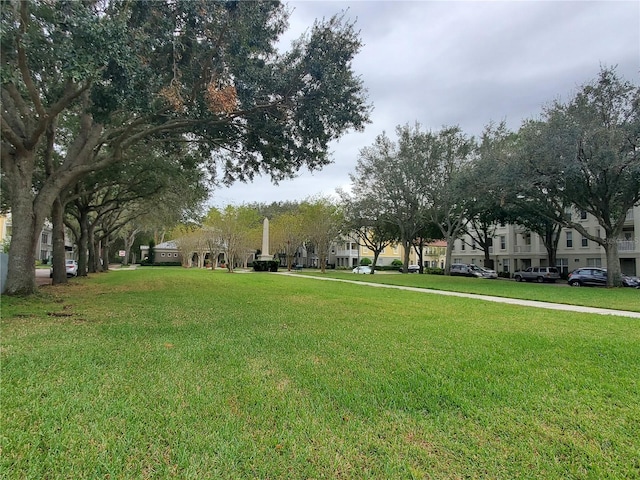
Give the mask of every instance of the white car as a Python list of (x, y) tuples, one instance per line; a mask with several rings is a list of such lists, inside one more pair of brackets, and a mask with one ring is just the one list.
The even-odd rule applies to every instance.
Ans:
[(369, 266), (363, 265), (355, 267), (352, 271), (352, 273), (361, 274), (371, 274), (373, 269)]
[(472, 265), (481, 273), (481, 278), (493, 279), (497, 279), (498, 277), (497, 272), (493, 270), (484, 267)]
[[(66, 259), (65, 261), (65, 265), (66, 273), (67, 277), (74, 277), (78, 275), (78, 264), (76, 260), (70, 259)], [(54, 277), (53, 276), (53, 267), (51, 267), (50, 270), (50, 278)]]

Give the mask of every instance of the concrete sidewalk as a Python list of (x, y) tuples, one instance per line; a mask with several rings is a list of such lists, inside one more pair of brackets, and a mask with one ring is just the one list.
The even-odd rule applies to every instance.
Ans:
[[(468, 298), (498, 303), (524, 306), (537, 308), (603, 315), (610, 315), (627, 317), (640, 319), (640, 312), (581, 306), (510, 298), (439, 290), (402, 286), (382, 284), (342, 279), (296, 274), (292, 272), (278, 272), (279, 274), (293, 276), (300, 278), (314, 279), (325, 281), (334, 281), (359, 285), (364, 285), (372, 287), (398, 289), (421, 293), (434, 294), (448, 296)], [(640, 294), (638, 300), (640, 303)]]

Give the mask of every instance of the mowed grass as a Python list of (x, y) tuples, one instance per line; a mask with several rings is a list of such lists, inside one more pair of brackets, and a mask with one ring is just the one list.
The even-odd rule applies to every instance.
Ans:
[(160, 268), (113, 272), (71, 282), (68, 286), (42, 288), (43, 295), (29, 300), (2, 297), (1, 471), (3, 478), (220, 478), (224, 479), (393, 478), (534, 478), (627, 479), (640, 477), (640, 324), (637, 319), (548, 311), (465, 299), (262, 273), (247, 274)]
[(349, 270), (328, 270), (324, 275), (315, 270), (305, 270), (302, 274), (337, 278), (358, 281), (381, 283), (404, 286), (496, 296), (603, 308), (607, 308), (640, 312), (640, 290), (632, 288), (569, 287), (566, 280), (560, 280), (555, 283), (518, 282), (507, 279), (483, 279), (454, 276), (407, 274), (402, 274), (395, 272), (382, 272), (372, 275), (354, 274)]

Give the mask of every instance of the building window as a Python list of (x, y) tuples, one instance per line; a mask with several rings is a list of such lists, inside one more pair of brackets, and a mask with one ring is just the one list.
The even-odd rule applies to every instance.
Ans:
[(587, 212), (585, 210), (581, 210), (580, 215), (580, 219), (583, 220), (587, 220)]
[(48, 244), (49, 242), (48, 234), (46, 233), (42, 233), (41, 242), (43, 244)]
[(572, 248), (573, 246), (572, 232), (571, 231), (567, 231), (566, 234), (566, 247), (568, 248)]
[(178, 257), (178, 253), (174, 253), (174, 257)]
[(571, 221), (572, 217), (572, 214), (570, 210), (565, 210), (564, 215), (564, 216), (567, 221)]
[(557, 258), (556, 261), (556, 265), (559, 270), (561, 274), (568, 274), (568, 268), (569, 262), (568, 258)]
[(503, 272), (508, 273), (510, 272), (510, 260), (508, 259), (503, 259)]
[(601, 258), (587, 258), (587, 266), (590, 267), (601, 267), (602, 265), (602, 263)]
[(466, 245), (465, 247), (465, 243), (463, 239), (460, 240), (461, 246), (461, 251), (465, 251)]
[(476, 240), (474, 239), (472, 239), (472, 244), (471, 246), (472, 250), (476, 250), (477, 249)]
[(588, 247), (588, 238), (584, 236), (582, 236), (581, 241), (581, 246), (584, 247)]
[(165, 253), (161, 253), (161, 257), (165, 257)]
[(500, 236), (500, 246), (501, 250), (505, 250), (506, 248), (506, 236)]

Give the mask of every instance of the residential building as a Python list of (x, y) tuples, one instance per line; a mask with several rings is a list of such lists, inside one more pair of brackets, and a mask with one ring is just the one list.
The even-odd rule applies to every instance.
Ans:
[[(541, 237), (521, 226), (508, 224), (497, 226), (490, 251), (490, 265), (484, 265), (484, 251), (475, 245), (469, 235), (455, 240), (452, 258), (452, 263), (470, 263), (493, 268), (498, 272), (510, 273), (533, 266), (548, 266), (548, 255)], [(556, 255), (556, 265), (564, 275), (580, 267), (595, 266), (606, 267), (606, 257), (604, 248), (580, 234), (576, 229), (562, 228)], [(640, 275), (640, 206), (636, 206), (627, 212), (626, 219), (621, 237), (617, 241), (622, 272), (631, 275)], [(589, 233), (598, 236), (603, 236), (602, 228), (593, 216), (583, 211), (566, 212), (575, 221), (580, 222)]]
[[(362, 257), (358, 240), (355, 235), (345, 235), (338, 239), (331, 248), (329, 262), (331, 264), (335, 264), (336, 268), (346, 267), (349, 268), (357, 266)], [(373, 255), (371, 251), (371, 260), (373, 260)]]
[[(47, 262), (51, 259), (53, 252), (53, 244), (52, 225), (47, 219), (38, 238), (38, 243), (36, 249), (36, 260)], [(8, 246), (11, 240), (12, 228), (12, 220), (11, 213), (9, 212), (0, 216), (0, 243), (3, 249), (8, 249)]]

